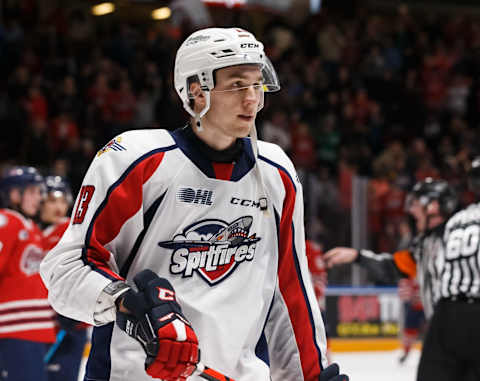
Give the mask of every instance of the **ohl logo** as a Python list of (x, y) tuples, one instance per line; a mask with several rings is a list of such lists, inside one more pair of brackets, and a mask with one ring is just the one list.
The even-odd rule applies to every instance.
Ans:
[(256, 237), (256, 234), (248, 235), (253, 221), (252, 216), (243, 216), (230, 223), (216, 219), (207, 219), (193, 224), (184, 229), (183, 233), (177, 235), (170, 241), (159, 242), (160, 247), (173, 250), (170, 268), (171, 273), (181, 275), (185, 277), (192, 277), (195, 271), (211, 286), (220, 282), (230, 275), (239, 264), (246, 261), (252, 261), (254, 257), (257, 243), (261, 238)]
[(178, 200), (184, 203), (190, 204), (194, 204), (207, 205), (209, 206), (213, 204), (213, 195), (214, 195), (213, 191), (204, 189), (195, 189), (187, 187), (181, 187), (177, 193)]

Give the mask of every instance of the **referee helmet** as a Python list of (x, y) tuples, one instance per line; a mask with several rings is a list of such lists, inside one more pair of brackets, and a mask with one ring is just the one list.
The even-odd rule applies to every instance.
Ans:
[(436, 200), (439, 203), (441, 216), (448, 217), (454, 213), (458, 205), (458, 196), (454, 189), (445, 180), (433, 179), (429, 177), (416, 183), (407, 197), (406, 204), (407, 209), (415, 199), (419, 201), (421, 205), (425, 208), (431, 203)]

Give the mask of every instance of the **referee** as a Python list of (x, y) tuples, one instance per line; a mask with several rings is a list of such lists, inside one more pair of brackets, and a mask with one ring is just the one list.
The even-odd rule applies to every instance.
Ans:
[(416, 234), (410, 243), (407, 250), (400, 250), (393, 253), (375, 253), (369, 250), (344, 247), (336, 247), (327, 251), (324, 256), (328, 268), (338, 265), (354, 262), (367, 269), (369, 275), (378, 282), (387, 283), (397, 282), (402, 278), (417, 278), (420, 286), (420, 293), (427, 320), (433, 315), (434, 305), (439, 300), (438, 287), (440, 273), (436, 264), (438, 256), (443, 256), (443, 234), (446, 221), (457, 209), (458, 200), (455, 190), (444, 180), (435, 180), (430, 177), (416, 183), (408, 195), (405, 204), (405, 208), (408, 213), (415, 221)]
[(417, 376), (417, 381), (449, 381), (471, 379), (480, 380), (480, 269), (480, 156), (472, 161), (468, 175), (470, 188), (475, 193), (476, 201), (453, 215), (446, 223), (443, 237), (444, 247), (444, 255), (437, 256), (437, 267), (440, 272), (438, 287), (440, 299), (435, 308), (425, 340)]

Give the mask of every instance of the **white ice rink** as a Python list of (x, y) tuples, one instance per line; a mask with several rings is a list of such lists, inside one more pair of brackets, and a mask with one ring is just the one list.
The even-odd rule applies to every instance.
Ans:
[(420, 355), (419, 350), (413, 349), (404, 364), (400, 365), (398, 361), (401, 354), (401, 350), (386, 351), (378, 352), (374, 351), (370, 352), (352, 352), (332, 353), (332, 361), (337, 362), (340, 366), (341, 370), (350, 376), (350, 381), (415, 381), (416, 371)]
[[(343, 371), (350, 376), (350, 381), (415, 381), (416, 369), (419, 360), (420, 352), (414, 349), (403, 365), (399, 364), (398, 360), (401, 354), (400, 350), (376, 352), (372, 351), (366, 352), (352, 352), (332, 353), (331, 360), (338, 363)], [(80, 375), (79, 381), (83, 380), (83, 370)]]

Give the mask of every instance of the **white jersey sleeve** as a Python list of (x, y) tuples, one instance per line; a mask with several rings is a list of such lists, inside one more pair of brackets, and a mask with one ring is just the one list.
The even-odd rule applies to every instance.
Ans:
[[(279, 252), (276, 288), (265, 330), (266, 340), (268, 344), (270, 367), (272, 380), (312, 380), (317, 379), (323, 367), (327, 366), (325, 329), (318, 304), (316, 300), (308, 267), (305, 244), (304, 221), (304, 212), (302, 188), (293, 165), (284, 152), (276, 145), (260, 142), (260, 159), (264, 165), (276, 167), (278, 175), (284, 188), (280, 193), (278, 189), (267, 191), (268, 194), (280, 196), (274, 203), (275, 216), (277, 224)], [(269, 182), (267, 177), (266, 186), (278, 186), (278, 181)]]
[[(143, 228), (144, 209), (149, 206), (144, 204), (142, 189), (146, 187), (151, 176), (161, 163), (164, 154), (173, 141), (165, 130), (158, 139), (149, 138), (152, 150), (148, 150), (149, 140), (141, 140), (142, 131), (133, 131), (122, 134), (123, 140), (117, 136), (98, 152), (87, 172), (75, 203), (72, 215), (72, 222), (60, 241), (48, 254), (42, 262), (40, 270), (42, 278), (49, 291), (49, 302), (60, 314), (95, 325), (108, 323), (94, 318), (96, 313), (114, 308), (114, 300), (105, 300), (101, 295), (106, 286), (114, 281), (123, 280), (120, 265), (125, 262), (135, 243), (130, 237), (138, 237)], [(99, 301), (105, 305), (98, 306)], [(115, 315), (111, 314), (111, 321)]]

